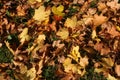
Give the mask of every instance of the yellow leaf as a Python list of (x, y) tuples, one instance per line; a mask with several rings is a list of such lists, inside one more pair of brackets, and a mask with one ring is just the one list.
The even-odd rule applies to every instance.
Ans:
[(93, 30), (91, 36), (92, 34), (92, 39), (93, 39), (97, 37), (96, 32), (96, 30)]
[[(68, 58), (66, 59), (65, 60), (63, 64), (64, 68), (64, 71), (69, 73), (70, 72), (76, 73), (81, 75), (81, 76), (85, 74), (86, 70), (85, 72), (85, 69), (80, 66), (76, 64), (73, 64), (71, 63), (72, 59)], [(81, 69), (82, 69), (82, 70), (81, 71)]]
[(61, 12), (64, 10), (64, 6), (63, 5), (59, 5), (57, 8), (58, 11)]
[(111, 74), (108, 74), (107, 80), (119, 80), (115, 78), (116, 77), (111, 76)]
[(21, 74), (25, 74), (27, 71), (27, 67), (23, 64), (21, 64), (20, 67), (20, 72)]
[(102, 58), (103, 63), (102, 61), (101, 63), (104, 67), (109, 68), (113, 67), (114, 63), (113, 59), (110, 57), (106, 57), (108, 58)]
[(56, 33), (58, 37), (59, 35), (61, 39), (67, 39), (69, 35), (68, 29), (64, 28), (61, 29)]
[(71, 52), (68, 56), (74, 60), (78, 62), (79, 58), (81, 57), (79, 51), (79, 46), (73, 46), (73, 48)]
[(116, 26), (116, 28), (119, 32), (120, 31), (120, 27), (118, 26)]
[(47, 37), (43, 34), (39, 35), (36, 41), (38, 45), (39, 44), (43, 43), (43, 42), (46, 38)]
[(42, 2), (42, 0), (41, 0), (37, 0), (35, 1)]
[(49, 19), (50, 11), (50, 10), (45, 11), (45, 7), (43, 6), (41, 6), (37, 9), (35, 9), (35, 13), (33, 17), (35, 20), (39, 21), (40, 24), (41, 22)]
[(73, 18), (67, 18), (64, 25), (67, 27), (72, 28), (72, 29), (76, 27), (77, 21), (77, 20), (76, 16), (71, 17)]
[(20, 41), (22, 44), (26, 41), (29, 41), (30, 40), (30, 36), (28, 34), (28, 28), (24, 28), (21, 34), (19, 34)]
[(27, 71), (27, 77), (30, 77), (30, 80), (34, 80), (36, 77), (36, 71), (34, 66), (32, 69), (31, 67), (31, 69)]
[(43, 48), (44, 41), (46, 38), (47, 37), (43, 34), (40, 34), (37, 39), (36, 38), (33, 44), (33, 46), (31, 46), (28, 50), (29, 54), (32, 50), (33, 53), (37, 53), (35, 52), (40, 49), (42, 46)]
[(64, 16), (64, 13), (62, 13), (64, 9), (64, 6), (63, 5), (59, 5), (58, 7), (53, 6), (52, 8), (52, 12), (56, 15), (60, 16)]

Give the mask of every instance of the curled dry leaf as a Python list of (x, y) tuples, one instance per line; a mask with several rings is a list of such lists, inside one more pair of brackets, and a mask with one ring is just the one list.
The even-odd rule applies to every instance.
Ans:
[(58, 41), (54, 41), (52, 45), (53, 47), (57, 47), (60, 48), (64, 47), (64, 44), (60, 44), (61, 41), (59, 39)]

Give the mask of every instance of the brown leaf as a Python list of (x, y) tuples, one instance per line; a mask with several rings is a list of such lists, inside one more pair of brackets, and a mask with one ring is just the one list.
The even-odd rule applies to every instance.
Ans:
[(109, 28), (107, 32), (112, 35), (112, 37), (120, 36), (120, 34), (116, 29), (113, 25), (110, 29)]
[(120, 65), (117, 65), (116, 63), (115, 67), (115, 71), (118, 76), (120, 76)]
[(96, 25), (96, 27), (104, 23), (108, 20), (106, 16), (100, 15), (95, 14), (94, 17), (93, 22), (95, 27)]

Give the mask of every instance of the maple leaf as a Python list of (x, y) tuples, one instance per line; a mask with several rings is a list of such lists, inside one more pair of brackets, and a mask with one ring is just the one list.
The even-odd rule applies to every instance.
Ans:
[(89, 62), (88, 61), (88, 57), (86, 56), (82, 58), (80, 58), (80, 63), (79, 64), (83, 67), (87, 66)]
[(107, 6), (108, 6), (112, 9), (114, 10), (119, 9), (120, 9), (120, 4), (118, 4), (118, 0), (112, 0), (114, 1), (107, 2)]
[(64, 11), (64, 6), (63, 5), (59, 5), (58, 7), (53, 6), (52, 9), (52, 11), (55, 15), (60, 16), (64, 16), (63, 9)]
[(101, 2), (100, 3), (99, 1), (98, 6), (99, 11), (101, 11), (105, 9), (106, 8), (107, 8), (106, 4)]
[(93, 23), (95, 27), (96, 27), (104, 23), (108, 20), (106, 16), (100, 15), (95, 14), (93, 19)]
[(77, 21), (77, 20), (76, 16), (72, 16), (74, 17), (68, 18), (66, 20), (64, 26), (68, 27), (73, 29), (74, 28), (76, 27)]
[(30, 80), (34, 80), (36, 77), (36, 72), (35, 67), (32, 68), (27, 71), (27, 77), (31, 78), (30, 79)]
[(59, 35), (61, 39), (67, 39), (69, 35), (68, 29), (64, 28), (60, 29), (56, 34), (58, 37)]
[[(73, 64), (71, 63), (72, 59), (68, 58), (66, 58), (63, 64), (65, 70), (63, 71), (67, 72), (71, 72), (80, 74), (82, 77), (84, 75), (86, 71), (85, 70), (85, 69), (80, 66), (76, 64)], [(83, 69), (82, 71), (80, 70)]]
[(73, 48), (71, 52), (68, 56), (69, 57), (78, 62), (79, 58), (81, 57), (80, 54), (79, 50), (79, 46), (73, 46)]
[(107, 30), (108, 33), (112, 35), (112, 37), (119, 36), (120, 36), (120, 34), (113, 25), (111, 28)]
[(20, 41), (22, 45), (25, 41), (29, 41), (30, 40), (30, 36), (28, 34), (28, 28), (24, 28), (23, 30), (19, 35)]
[(51, 10), (45, 10), (45, 7), (43, 6), (41, 6), (37, 9), (35, 9), (35, 13), (33, 17), (35, 20), (39, 21), (40, 24), (41, 22), (49, 19), (50, 11)]

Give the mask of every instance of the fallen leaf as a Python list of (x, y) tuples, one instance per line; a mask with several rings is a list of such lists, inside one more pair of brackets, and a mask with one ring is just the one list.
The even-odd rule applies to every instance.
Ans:
[[(84, 75), (86, 71), (85, 70), (85, 69), (80, 66), (76, 64), (73, 64), (71, 63), (72, 59), (69, 58), (65, 59), (65, 60), (63, 64), (64, 68), (64, 71), (68, 73), (71, 72), (79, 74), (82, 76)], [(81, 71), (81, 69), (82, 69), (82, 70)]]
[(105, 9), (106, 8), (107, 8), (106, 4), (101, 2), (100, 3), (99, 1), (98, 6), (99, 11), (101, 11)]
[(35, 1), (42, 2), (42, 0), (41, 0), (37, 0)]
[(119, 9), (120, 9), (120, 4), (118, 4), (118, 0), (113, 0), (109, 2), (107, 2), (107, 6), (108, 6), (112, 9), (114, 10)]
[(60, 29), (56, 34), (58, 37), (59, 35), (61, 39), (67, 39), (69, 35), (68, 29), (64, 28)]
[(119, 75), (120, 77), (120, 65), (117, 65), (116, 63), (115, 67), (115, 71), (118, 77)]
[(52, 11), (55, 15), (60, 16), (64, 16), (63, 9), (64, 11), (64, 6), (62, 5), (57, 6), (59, 7), (54, 6), (52, 7)]
[(80, 54), (79, 50), (79, 46), (73, 46), (72, 50), (70, 54), (67, 56), (69, 57), (76, 61), (77, 63), (80, 57), (81, 57)]
[(80, 58), (80, 63), (79, 64), (83, 67), (85, 68), (88, 64), (89, 62), (88, 61), (88, 57), (86, 56), (82, 58)]
[(54, 47), (63, 48), (64, 46), (64, 44), (59, 43), (62, 41), (58, 40), (58, 41), (54, 41), (52, 45)]
[(114, 63), (114, 60), (110, 57), (106, 57), (108, 58), (102, 58), (103, 63), (102, 61), (101, 63), (104, 67), (109, 68), (113, 67)]
[(107, 80), (119, 80), (117, 79), (110, 74), (108, 74)]
[(74, 17), (68, 18), (66, 20), (64, 26), (69, 27), (67, 28), (72, 28), (72, 29), (76, 27), (77, 23), (77, 19), (76, 16), (72, 16)]
[(39, 21), (39, 25), (42, 21), (48, 20), (49, 19), (50, 11), (51, 10), (45, 10), (45, 7), (43, 6), (41, 6), (37, 9), (35, 9), (35, 13), (33, 17), (35, 20)]
[(111, 35), (112, 35), (112, 37), (120, 36), (120, 34), (116, 29), (113, 25), (111, 28), (106, 31)]
[(96, 27), (106, 22), (108, 19), (106, 16), (100, 15), (95, 14), (93, 20), (94, 27), (95, 25)]
[(19, 35), (20, 41), (22, 45), (25, 41), (29, 41), (30, 40), (30, 36), (28, 34), (28, 28), (24, 28), (23, 30)]
[(94, 39), (97, 37), (96, 30), (93, 30), (91, 35), (93, 40)]
[(30, 77), (30, 80), (34, 80), (36, 77), (36, 72), (35, 67), (32, 68), (27, 71), (27, 77)]

